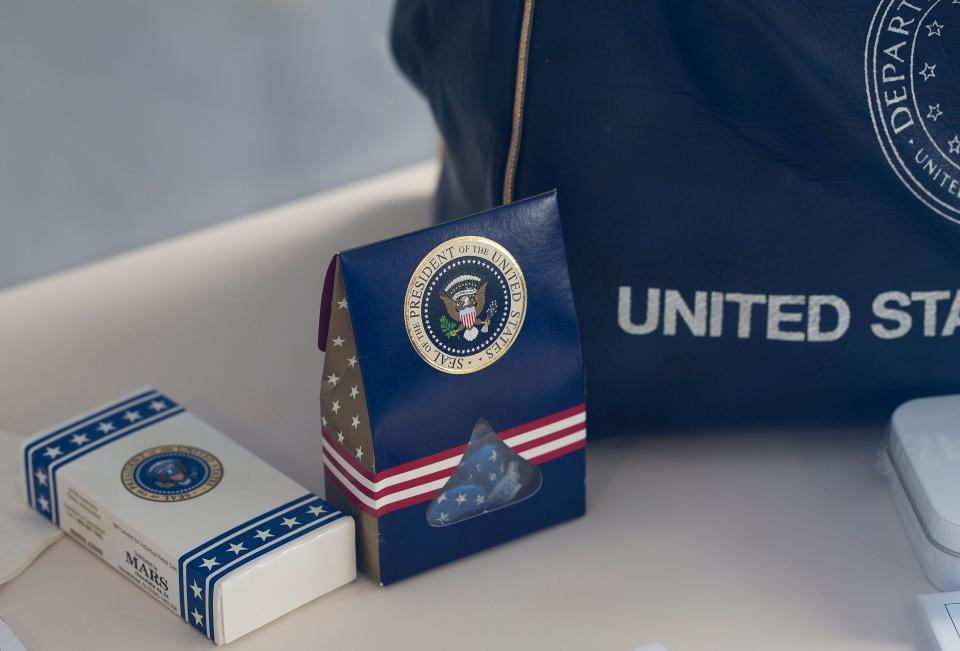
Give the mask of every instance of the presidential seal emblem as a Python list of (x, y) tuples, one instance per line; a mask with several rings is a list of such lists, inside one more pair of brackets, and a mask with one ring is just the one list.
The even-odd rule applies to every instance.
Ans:
[(215, 488), (223, 477), (222, 463), (212, 454), (196, 447), (181, 445), (163, 445), (146, 450), (132, 457), (124, 466), (121, 473), (122, 482), (128, 491), (143, 499), (162, 502), (176, 502), (191, 499), (204, 494)]
[(870, 110), (876, 133), (887, 160), (901, 180), (916, 197), (941, 216), (960, 224), (960, 70), (960, 0), (883, 0), (877, 10), (869, 32), (865, 60), (865, 71)]
[(506, 353), (515, 341), (523, 325), (527, 306), (527, 291), (522, 271), (514, 258), (504, 247), (490, 239), (470, 236), (455, 238), (442, 243), (427, 254), (416, 268), (408, 285), (404, 303), (404, 321), (410, 341), (422, 359), (439, 371), (456, 374), (476, 372), (494, 363)]

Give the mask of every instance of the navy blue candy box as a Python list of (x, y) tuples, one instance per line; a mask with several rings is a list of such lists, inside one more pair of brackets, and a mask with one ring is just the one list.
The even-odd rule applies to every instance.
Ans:
[(403, 236), (343, 252), (332, 259), (324, 285), (318, 343), (325, 352), (321, 397), (325, 479), (328, 500), (356, 517), (361, 567), (384, 585), (477, 551), (585, 513), (584, 458), (586, 431), (583, 366), (575, 311), (556, 196), (549, 193)]

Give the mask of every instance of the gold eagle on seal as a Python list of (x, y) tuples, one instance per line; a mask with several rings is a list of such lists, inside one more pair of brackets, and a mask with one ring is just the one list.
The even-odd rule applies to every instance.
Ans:
[(489, 314), (486, 320), (479, 318), (486, 304), (487, 279), (483, 279), (478, 286), (472, 287), (468, 282), (466, 287), (460, 284), (459, 291), (448, 292), (454, 283), (438, 293), (451, 319), (457, 324), (456, 328), (450, 332), (448, 336), (457, 336), (460, 332), (464, 332), (464, 338), (468, 341), (473, 341), (478, 335), (477, 323), (483, 327), (483, 332), (487, 332), (490, 321)]

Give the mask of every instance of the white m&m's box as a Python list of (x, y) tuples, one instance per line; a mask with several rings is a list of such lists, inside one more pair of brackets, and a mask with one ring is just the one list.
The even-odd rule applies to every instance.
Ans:
[(294, 482), (192, 414), (168, 396), (146, 388), (25, 441), (22, 450), (25, 496), (29, 505), (215, 643), (225, 644), (355, 578), (354, 520)]

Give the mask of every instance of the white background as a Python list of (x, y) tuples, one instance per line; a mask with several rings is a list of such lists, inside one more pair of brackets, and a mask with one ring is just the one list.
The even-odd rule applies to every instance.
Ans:
[(427, 158), (436, 148), (436, 137), (427, 106), (395, 68), (386, 40), (393, 0), (82, 0), (0, 0), (0, 287), (103, 257)]

